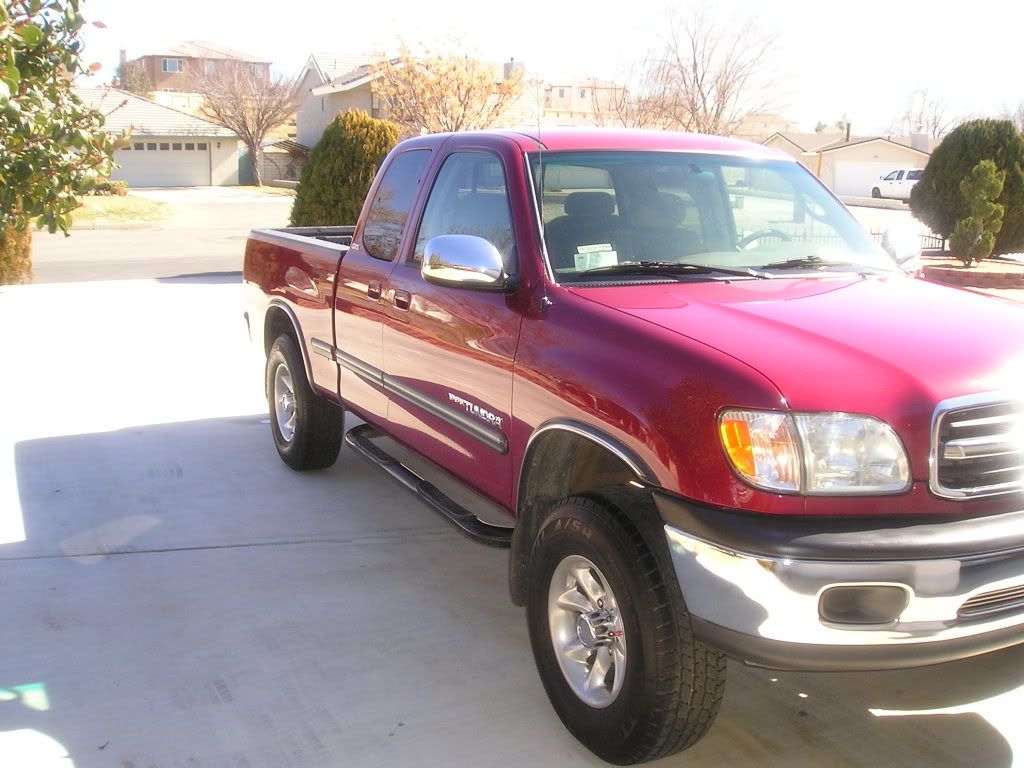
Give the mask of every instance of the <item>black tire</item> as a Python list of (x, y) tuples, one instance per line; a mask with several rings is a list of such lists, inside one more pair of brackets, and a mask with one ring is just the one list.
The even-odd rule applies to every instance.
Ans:
[[(571, 497), (556, 504), (541, 527), (531, 552), (527, 606), (528, 627), (536, 664), (550, 701), (565, 726), (580, 742), (606, 762), (627, 765), (665, 757), (693, 745), (709, 730), (718, 712), (725, 688), (726, 656), (694, 640), (688, 615), (662, 535), (655, 518), (623, 514), (630, 504), (650, 504), (635, 494), (618, 491), (608, 494)], [(573, 555), (589, 559), (600, 572), (618, 605), (626, 652), (620, 691), (602, 709), (587, 704), (576, 694), (559, 664), (549, 623), (549, 589), (560, 562)]]
[(871, 197), (873, 198), (880, 199), (881, 197), (880, 189), (876, 187), (872, 189), (871, 193)]
[[(302, 357), (295, 339), (291, 335), (283, 334), (276, 339), (267, 358), (265, 379), (270, 421), (274, 442), (280, 457), (291, 468), (298, 471), (328, 468), (333, 465), (339, 453), (344, 434), (344, 412), (342, 408), (315, 394), (308, 381)], [(290, 376), (294, 401), (294, 433), (288, 438), (281, 431), (276, 405), (275, 379), (280, 368)]]

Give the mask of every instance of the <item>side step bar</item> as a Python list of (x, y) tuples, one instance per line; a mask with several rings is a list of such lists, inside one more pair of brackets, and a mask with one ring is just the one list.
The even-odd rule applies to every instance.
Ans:
[(345, 436), (345, 442), (358, 454), (397, 480), (450, 522), (465, 535), (471, 539), (485, 545), (497, 547), (510, 547), (513, 528), (494, 525), (483, 521), (439, 490), (436, 486), (421, 477), (377, 445), (372, 442), (373, 438), (382, 437), (382, 433), (369, 424), (361, 424), (348, 431)]

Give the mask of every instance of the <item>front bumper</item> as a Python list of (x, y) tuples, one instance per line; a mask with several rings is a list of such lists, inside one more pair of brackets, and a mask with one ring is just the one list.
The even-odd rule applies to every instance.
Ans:
[[(784, 519), (705, 508), (662, 493), (656, 495), (675, 572), (699, 639), (749, 663), (775, 668), (817, 670), (876, 669), (921, 666), (976, 655), (1024, 642), (1024, 511), (969, 520)], [(878, 624), (836, 622), (823, 618), (822, 595), (831, 588), (852, 585), (858, 587), (899, 587), (906, 592), (906, 606), (890, 621)], [(985, 611), (969, 610), (980, 603)]]

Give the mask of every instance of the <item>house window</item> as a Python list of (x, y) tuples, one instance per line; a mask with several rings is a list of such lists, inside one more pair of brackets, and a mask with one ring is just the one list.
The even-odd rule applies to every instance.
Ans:
[(132, 146), (129, 144), (121, 148), (124, 151), (128, 151), (132, 150)]
[(149, 151), (153, 151), (157, 150), (157, 144), (155, 143), (147, 143), (146, 149)]
[(173, 143), (172, 146), (172, 150), (175, 151), (181, 151), (182, 149), (182, 144), (180, 143)]
[(207, 143), (198, 143), (197, 146), (197, 150), (204, 151), (208, 150), (207, 149)]
[(170, 144), (168, 143), (160, 143), (159, 148), (162, 151), (166, 151), (170, 149)]
[(250, 67), (253, 75), (258, 79), (263, 79), (263, 69), (261, 65), (257, 64), (251, 64)]
[(215, 72), (216, 66), (215, 62), (212, 60), (204, 60), (203, 63), (204, 71), (207, 75), (211, 75)]
[(579, 92), (579, 97), (581, 98), (585, 98), (586, 94), (586, 89), (580, 89)]
[(185, 146), (185, 150), (188, 151), (192, 151), (196, 148), (194, 143), (186, 143)]
[(138, 151), (141, 151), (145, 149), (145, 144), (140, 142), (138, 142), (134, 144), (134, 149)]
[(564, 100), (565, 96), (565, 89), (560, 87), (559, 92), (559, 98)]
[(162, 71), (166, 73), (180, 73), (183, 69), (183, 61), (180, 59), (174, 59), (164, 58), (162, 61)]

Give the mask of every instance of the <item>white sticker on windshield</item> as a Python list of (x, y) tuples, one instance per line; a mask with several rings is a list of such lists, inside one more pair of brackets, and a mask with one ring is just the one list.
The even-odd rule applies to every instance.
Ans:
[(580, 245), (576, 248), (578, 252), (574, 256), (575, 268), (579, 271), (618, 264), (617, 252), (613, 249), (611, 244)]

